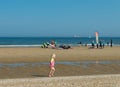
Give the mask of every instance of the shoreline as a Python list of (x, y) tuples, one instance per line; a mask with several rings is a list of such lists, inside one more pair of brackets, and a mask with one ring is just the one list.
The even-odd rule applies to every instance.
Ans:
[[(0, 45), (0, 48), (41, 48), (42, 44), (34, 44), (32, 45)], [(63, 45), (68, 45), (72, 47), (81, 47), (79, 46), (84, 47), (86, 47), (85, 45), (86, 45), (86, 44), (82, 44), (83, 45), (79, 44), (65, 44)], [(120, 44), (113, 44), (113, 47), (120, 47)], [(88, 44), (87, 45), (88, 48), (89, 47), (91, 46), (91, 43), (90, 43)], [(108, 44), (105, 44), (105, 47), (111, 47), (106, 45)], [(59, 46), (60, 44), (57, 45)], [(58, 47), (58, 48), (59, 48), (59, 47)]]

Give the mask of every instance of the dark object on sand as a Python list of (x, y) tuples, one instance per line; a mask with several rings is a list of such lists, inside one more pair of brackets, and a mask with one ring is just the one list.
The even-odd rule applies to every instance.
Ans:
[(67, 45), (60, 45), (59, 47), (63, 49), (68, 49), (72, 47), (68, 45)]
[(112, 44), (113, 42), (111, 38), (110, 45), (112, 48)]

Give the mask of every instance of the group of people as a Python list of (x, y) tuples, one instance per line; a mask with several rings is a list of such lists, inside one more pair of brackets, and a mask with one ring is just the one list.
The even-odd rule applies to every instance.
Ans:
[[(104, 48), (104, 46), (105, 46), (103, 41), (101, 40), (100, 39), (99, 43), (96, 44), (96, 47), (99, 48)], [(94, 39), (91, 44), (91, 48), (95, 48), (95, 46)]]
[[(99, 43), (95, 44), (97, 45), (95, 47), (94, 39), (91, 43), (91, 48), (96, 48), (94, 47), (100, 48), (104, 48), (105, 44), (104, 45), (104, 41), (100, 40)], [(108, 46), (112, 47), (113, 43), (112, 44), (112, 40), (111, 38), (110, 42), (111, 43), (107, 42), (107, 46)]]
[(59, 49), (70, 49), (72, 47), (69, 45), (64, 45), (64, 44), (57, 46), (56, 42), (53, 40), (49, 43), (50, 42), (46, 42), (41, 45), (41, 48), (46, 48)]

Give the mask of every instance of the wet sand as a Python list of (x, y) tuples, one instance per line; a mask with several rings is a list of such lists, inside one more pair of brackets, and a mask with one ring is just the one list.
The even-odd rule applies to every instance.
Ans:
[[(31, 48), (0, 48), (0, 87), (48, 87), (118, 87), (120, 86), (119, 81), (120, 83), (120, 47), (107, 47), (103, 49), (90, 49), (87, 47), (74, 47), (74, 48), (66, 50), (54, 49)], [(69, 64), (56, 64), (55, 66), (56, 68), (55, 77), (50, 78), (48, 77), (49, 69), (49, 64), (43, 64), (41, 65), (37, 64), (33, 66), (33, 62), (34, 63), (44, 62), (49, 63), (50, 59), (50, 55), (54, 52), (57, 56), (56, 61), (59, 62), (69, 62), (94, 61), (95, 63), (88, 64), (87, 66), (83, 64), (77, 65)], [(108, 63), (103, 64), (99, 63), (101, 61), (109, 61), (113, 62), (114, 61), (114, 63), (106, 64)], [(20, 65), (16, 66), (14, 66), (13, 67), (14, 63), (19, 63)], [(21, 62), (22, 63), (28, 63), (25, 65), (21, 65)], [(12, 66), (10, 65), (8, 64), (13, 64)], [(115, 62), (116, 60), (117, 62), (116, 64)]]
[(83, 61), (96, 61), (96, 64), (89, 64), (87, 67), (83, 65), (72, 65), (60, 64), (56, 64), (56, 68), (55, 77), (64, 76), (73, 76), (90, 75), (109, 74), (120, 74), (120, 62), (111, 64), (99, 64), (99, 61), (120, 61), (120, 47), (111, 47), (113, 48), (108, 47), (103, 49), (88, 49), (88, 47), (74, 47), (74, 48), (66, 50), (52, 49), (34, 48), (0, 48), (0, 64), (5, 64), (24, 63), (31, 63), (23, 66), (11, 67), (7, 65), (1, 66), (0, 67), (0, 79), (15, 78), (29, 78), (44, 77), (48, 77), (49, 68), (49, 64), (44, 65), (38, 65), (32, 66), (32, 63), (39, 62), (45, 62), (49, 63), (50, 57), (50, 56), (52, 53), (56, 53), (57, 57), (56, 60), (57, 62), (68, 61), (76, 62)]
[[(104, 63), (104, 65), (100, 64), (91, 64), (87, 67), (79, 66), (69, 65), (60, 64), (56, 65), (56, 71), (54, 76), (56, 77), (67, 76), (78, 76), (93, 75), (101, 75), (106, 74), (104, 75), (111, 74), (120, 74), (120, 65), (114, 64), (109, 64), (105, 65)], [(44, 77), (48, 77), (49, 69), (50, 68), (46, 65), (35, 65), (37, 66), (25, 65), (27, 66), (13, 67), (5, 66), (1, 68), (0, 69), (0, 79), (6, 79), (21, 78), (33, 78)]]

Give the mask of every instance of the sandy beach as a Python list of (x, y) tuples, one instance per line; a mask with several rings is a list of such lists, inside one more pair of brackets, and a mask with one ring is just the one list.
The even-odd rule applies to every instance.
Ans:
[(17, 62), (49, 62), (51, 54), (54, 53), (57, 55), (56, 61), (76, 61), (93, 60), (97, 61), (102, 60), (120, 60), (120, 47), (118, 46), (119, 47), (115, 46), (117, 47), (107, 47), (103, 49), (89, 49), (89, 47), (74, 47), (71, 49), (66, 50), (54, 49), (47, 49), (36, 47), (38, 48), (0, 48), (0, 63), (4, 63)]
[(120, 87), (120, 23), (119, 25), (120, 17), (120, 0), (59, 0), (4, 0), (0, 0), (0, 87)]
[[(119, 87), (120, 75), (119, 77), (120, 71), (120, 67), (119, 69), (120, 63), (120, 48), (119, 46), (117, 47), (107, 47), (103, 49), (89, 49), (89, 47), (73, 47), (72, 49), (64, 50), (58, 49), (54, 49), (34, 48), (0, 48), (0, 87), (6, 87), (4, 86), (11, 87), (22, 87), (38, 87), (42, 85), (42, 87), (50, 87), (52, 86), (54, 81), (60, 83), (54, 85), (53, 87), (62, 87), (108, 87)], [(87, 62), (93, 61), (97, 63), (93, 63), (86, 65), (82, 64), (78, 65), (66, 64), (59, 64), (59, 63), (55, 65), (56, 68), (55, 77), (51, 78), (48, 78), (49, 66), (50, 57), (53, 52), (57, 55), (56, 62), (72, 62), (77, 63), (75, 62), (89, 61)], [(99, 61), (111, 61), (116, 62), (117, 60), (117, 63), (100, 64)], [(18, 64), (18, 66), (13, 66), (10, 64)], [(43, 62), (48, 64), (38, 64)], [(26, 64), (24, 65), (19, 65), (19, 64), (24, 63)], [(20, 85), (23, 84), (25, 85)]]
[(85, 76), (77, 76), (61, 77), (56, 77), (50, 78), (46, 77), (42, 78), (44, 77), (40, 78), (31, 78), (27, 79), (29, 78), (19, 79), (8, 79), (0, 80), (0, 87), (120, 87), (120, 75), (114, 75), (110, 74), (112, 75), (101, 75)]
[[(119, 63), (120, 57), (120, 47), (111, 47), (113, 48), (107, 47), (103, 49), (90, 49), (87, 47), (74, 47), (71, 49), (65, 50), (53, 49), (35, 48), (0, 48), (0, 77), (1, 79), (14, 78), (29, 78), (44, 77), (48, 77), (49, 67), (49, 63), (51, 54), (54, 53), (57, 55), (56, 60), (56, 62), (73, 62), (73, 63), (85, 61), (91, 62), (90, 61), (96, 62), (95, 63), (85, 64), (84, 63), (76, 65), (70, 64), (59, 64), (59, 63), (55, 65), (56, 69), (55, 76), (73, 76), (90, 75), (109, 74), (120, 74), (120, 70), (119, 66), (120, 62)], [(108, 64), (104, 63), (102, 64), (98, 63), (101, 61), (110, 61), (112, 62), (117, 61), (117, 63)], [(41, 63), (44, 62), (47, 64), (38, 64)], [(22, 66), (22, 63), (26, 63), (24, 64)]]

